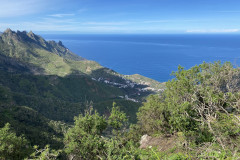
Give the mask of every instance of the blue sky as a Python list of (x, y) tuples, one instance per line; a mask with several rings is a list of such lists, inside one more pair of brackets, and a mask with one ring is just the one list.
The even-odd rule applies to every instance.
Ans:
[(59, 32), (66, 33), (119, 33), (147, 33), (151, 34), (168, 33), (240, 33), (240, 0), (0, 0), (0, 30), (2, 31), (8, 28), (15, 30), (24, 30), (38, 32), (45, 32), (52, 33)]

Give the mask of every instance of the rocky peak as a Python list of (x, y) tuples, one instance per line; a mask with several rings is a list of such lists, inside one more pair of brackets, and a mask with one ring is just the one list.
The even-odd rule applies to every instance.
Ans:
[(31, 30), (28, 34), (29, 37), (35, 37), (36, 36)]
[(7, 34), (12, 34), (14, 32), (9, 28), (8, 28), (3, 32)]
[(32, 37), (36, 36), (31, 32), (28, 33), (27, 31), (21, 31), (17, 30), (17, 32), (13, 31), (9, 28), (5, 30), (3, 34), (7, 37), (11, 39), (14, 38), (16, 40), (20, 40), (24, 41), (29, 40), (29, 38), (33, 39)]
[(25, 41), (29, 39), (26, 31), (22, 31), (22, 32), (18, 30), (16, 33), (20, 40)]
[(3, 36), (5, 40), (10, 41), (8, 40), (13, 40), (18, 41), (19, 39), (19, 37), (17, 33), (13, 31), (9, 28), (7, 29), (6, 29), (2, 35), (2, 38)]
[(12, 37), (12, 36), (16, 34), (16, 33), (9, 28), (7, 29), (3, 32), (3, 35)]
[(35, 41), (37, 41), (38, 38), (37, 37), (31, 30), (28, 34), (27, 32), (28, 37)]
[(31, 31), (27, 34), (32, 35), (36, 35)]
[(64, 47), (62, 41), (59, 41), (58, 44), (59, 45)]
[(83, 60), (84, 59), (80, 57), (70, 51), (63, 45), (62, 41), (57, 42), (53, 41), (47, 41), (42, 38), (42, 37), (35, 34), (31, 31), (30, 32), (24, 31), (19, 31), (15, 32), (8, 28), (9, 29), (5, 30), (3, 34), (1, 35), (0, 40), (7, 43), (12, 45), (21, 44), (28, 45), (28, 47), (32, 47), (31, 45), (37, 46), (40, 48), (48, 51), (58, 55), (67, 59), (79, 60)]

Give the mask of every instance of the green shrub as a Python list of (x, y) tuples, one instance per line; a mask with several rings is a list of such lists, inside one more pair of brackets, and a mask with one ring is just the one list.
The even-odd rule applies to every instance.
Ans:
[(239, 148), (240, 122), (239, 114), (240, 112), (240, 93), (240, 72), (239, 68), (235, 68), (229, 63), (224, 63), (217, 62), (213, 63), (205, 63), (195, 66), (186, 71), (183, 67), (179, 66), (177, 72), (173, 72), (175, 78), (166, 83), (166, 88), (161, 96), (150, 96), (147, 101), (139, 110), (138, 117), (139, 123), (144, 131), (150, 134), (163, 133), (172, 134), (178, 132), (182, 132), (187, 137), (189, 141), (196, 143), (198, 145), (209, 142), (217, 142), (222, 148), (224, 150), (228, 148), (234, 149), (234, 146)]
[(16, 134), (10, 130), (10, 124), (7, 123), (3, 128), (0, 128), (0, 159), (5, 160), (13, 160), (22, 159), (26, 157), (31, 151), (31, 149), (29, 148), (27, 140), (22, 136), (16, 136)]

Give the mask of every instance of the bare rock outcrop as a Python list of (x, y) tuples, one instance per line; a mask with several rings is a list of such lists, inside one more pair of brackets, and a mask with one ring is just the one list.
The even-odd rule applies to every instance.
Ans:
[(144, 135), (141, 137), (140, 144), (140, 148), (143, 149), (154, 147), (155, 147), (160, 151), (166, 151), (181, 144), (179, 137), (174, 135), (164, 135), (157, 137), (152, 137), (148, 135)]

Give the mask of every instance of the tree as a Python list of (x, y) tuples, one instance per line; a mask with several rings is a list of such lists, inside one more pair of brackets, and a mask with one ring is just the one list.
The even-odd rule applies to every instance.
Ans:
[(19, 160), (24, 158), (28, 155), (31, 150), (28, 146), (28, 143), (26, 139), (22, 136), (16, 136), (16, 134), (14, 132), (10, 131), (10, 125), (8, 122), (4, 127), (0, 129), (0, 159), (7, 160)]
[(137, 112), (138, 122), (141, 124), (142, 132), (146, 132), (152, 134), (160, 132), (163, 133), (169, 133), (169, 132), (171, 128), (169, 124), (169, 118), (170, 114), (166, 104), (165, 105), (163, 96), (155, 95), (150, 95), (147, 99), (147, 100), (139, 110), (138, 114)]
[(152, 134), (157, 132), (164, 133), (170, 133), (181, 132), (193, 142), (197, 144), (208, 142), (220, 145), (223, 150), (230, 149), (233, 151), (235, 147), (239, 148), (240, 132), (240, 120), (239, 116), (240, 110), (240, 93), (239, 95), (240, 87), (240, 72), (239, 68), (235, 68), (229, 63), (224, 63), (216, 62), (214, 63), (204, 63), (187, 70), (180, 66), (178, 67), (178, 71), (172, 74), (176, 77), (166, 83), (166, 88), (162, 95), (149, 97), (148, 101), (140, 109), (138, 115), (139, 122), (145, 131)]
[[(132, 140), (126, 139), (123, 130), (127, 121), (126, 115), (121, 111), (119, 107), (118, 108), (114, 102), (110, 116), (107, 118), (104, 116), (100, 116), (97, 112), (93, 112), (92, 108), (84, 113), (86, 115), (79, 115), (79, 117), (75, 117), (75, 126), (69, 130), (65, 136), (65, 145), (66, 149), (65, 152), (69, 155), (69, 159), (114, 159), (139, 159), (141, 153), (137, 145), (136, 146)], [(111, 130), (109, 135), (105, 132), (107, 129)]]
[(26, 160), (56, 160), (59, 155), (59, 153), (62, 151), (58, 151), (52, 150), (50, 149), (49, 145), (46, 145), (44, 149), (39, 149), (38, 146), (34, 146), (34, 148), (35, 152), (32, 153), (29, 158), (25, 159)]
[(105, 117), (99, 115), (96, 111), (93, 114), (91, 109), (87, 111), (86, 110), (85, 115), (80, 114), (78, 117), (75, 117), (75, 124), (73, 128), (69, 129), (66, 135), (64, 140), (66, 149), (66, 153), (70, 155), (79, 159), (100, 159), (105, 156), (104, 155), (104, 138), (101, 136), (103, 132), (107, 127), (107, 121)]
[(11, 101), (12, 97), (12, 96), (9, 89), (2, 86), (0, 86), (0, 102), (3, 103), (9, 103)]
[(126, 116), (126, 113), (125, 113), (121, 111), (120, 112), (120, 107), (116, 106), (116, 104), (114, 101), (110, 116), (108, 118), (108, 124), (115, 130), (119, 130), (126, 125), (126, 123), (128, 120)]

